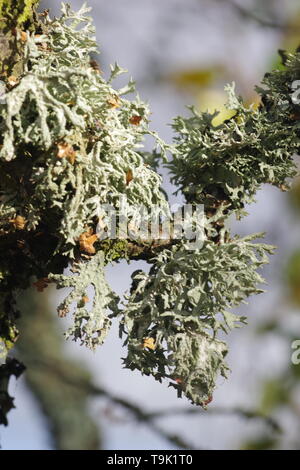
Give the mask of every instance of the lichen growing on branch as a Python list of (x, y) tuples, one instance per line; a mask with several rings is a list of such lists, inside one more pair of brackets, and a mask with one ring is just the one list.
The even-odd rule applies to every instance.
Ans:
[[(91, 56), (97, 52), (94, 29), (85, 4), (77, 13), (63, 4), (61, 17), (53, 20), (47, 13), (38, 21), (34, 31), (17, 29), (17, 40), (22, 45), (23, 69), (19, 76), (6, 76), (6, 98), (0, 102), (0, 281), (0, 340), (6, 354), (17, 338), (12, 295), (19, 289), (27, 289), (35, 275), (34, 285), (41, 291), (54, 281), (59, 288), (68, 287), (71, 291), (58, 309), (60, 316), (66, 315), (75, 303), (74, 324), (66, 334), (93, 349), (104, 341), (113, 317), (120, 318), (120, 332), (125, 335), (128, 354), (124, 361), (125, 367), (153, 375), (157, 380), (167, 379), (180, 395), (185, 394), (193, 403), (205, 406), (210, 402), (219, 374), (226, 376), (228, 369), (225, 360), (227, 346), (217, 335), (245, 323), (245, 318), (231, 313), (230, 309), (245, 301), (248, 296), (262, 292), (259, 286), (264, 280), (257, 271), (267, 260), (274, 247), (253, 241), (262, 234), (240, 238), (229, 233), (225, 220), (234, 213), (239, 217), (244, 214), (244, 205), (252, 201), (261, 184), (270, 183), (285, 191), (296, 172), (293, 156), (299, 148), (299, 106), (291, 100), (292, 82), (300, 78), (300, 54), (288, 55), (285, 70), (273, 72), (264, 78), (264, 88), (257, 89), (263, 99), (258, 109), (246, 108), (230, 86), (228, 106), (236, 111), (233, 117), (216, 127), (212, 125), (213, 115), (192, 111), (191, 117), (174, 119), (174, 145), (166, 145), (149, 126), (149, 108), (138, 96), (130, 100), (125, 95), (134, 91), (133, 81), (119, 90), (113, 87), (113, 79), (124, 71), (115, 63), (107, 80)], [(126, 214), (133, 220), (137, 206), (160, 206), (163, 216), (171, 214), (157, 169), (158, 164), (166, 164), (171, 171), (173, 180), (190, 205), (204, 204), (204, 246), (192, 250), (186, 240), (171, 236), (166, 240), (102, 240), (96, 230), (103, 217), (103, 204), (113, 206), (120, 218), (124, 209), (120, 202), (126, 196)], [(105, 279), (104, 268), (107, 263), (120, 260), (146, 259), (151, 265), (150, 273), (134, 272), (131, 290), (123, 307)], [(151, 136), (155, 142), (153, 152), (145, 152), (145, 136)], [(88, 306), (87, 289), (93, 285), (94, 297)]]
[[(179, 117), (174, 120), (173, 127), (176, 133), (176, 151), (172, 160), (169, 164), (173, 177), (173, 181), (183, 193), (188, 201), (202, 203), (209, 207), (215, 207), (222, 203), (229, 204), (230, 210), (241, 211), (245, 205), (253, 201), (256, 193), (262, 184), (268, 183), (281, 188), (285, 187), (287, 178), (293, 178), (296, 174), (296, 168), (293, 159), (293, 155), (298, 149), (299, 144), (296, 121), (291, 115), (291, 106), (284, 105), (279, 101), (286, 98), (293, 90), (287, 88), (275, 97), (273, 87), (269, 90), (260, 90), (265, 100), (270, 100), (270, 106), (261, 106), (257, 109), (245, 106), (241, 98), (235, 97), (234, 86), (230, 86), (226, 88), (229, 94), (228, 107), (235, 111), (235, 115), (221, 125), (216, 127), (211, 124), (216, 114), (198, 113), (192, 108), (192, 117), (185, 118)], [(290, 88), (297, 76), (296, 73), (289, 83)], [(280, 76), (282, 80), (286, 80), (285, 71)], [(275, 72), (273, 78), (279, 77)], [(264, 83), (269, 83), (266, 77)]]

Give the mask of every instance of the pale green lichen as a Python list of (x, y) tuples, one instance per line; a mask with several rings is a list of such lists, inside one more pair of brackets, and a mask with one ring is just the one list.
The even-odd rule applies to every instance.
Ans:
[[(104, 312), (108, 309), (116, 310), (119, 299), (111, 290), (105, 279), (103, 270), (105, 262), (104, 253), (100, 251), (89, 262), (74, 264), (72, 268), (73, 275), (50, 275), (50, 280), (54, 281), (59, 288), (72, 288), (72, 291), (61, 304), (58, 308), (59, 315), (63, 317), (68, 314), (73, 303), (75, 303), (74, 324), (68, 331), (66, 336), (78, 339), (89, 348), (93, 349), (97, 346), (102, 344), (108, 332), (112, 322)], [(93, 285), (94, 291), (92, 305), (90, 309), (85, 305), (89, 303), (87, 296), (87, 288)]]
[[(0, 224), (4, 225), (14, 213), (21, 213), (28, 220), (27, 231), (35, 228), (43, 217), (43, 212), (49, 210), (58, 213), (61, 220), (59, 250), (72, 255), (76, 241), (87, 224), (93, 223), (96, 217), (100, 217), (102, 204), (111, 204), (118, 209), (120, 193), (127, 196), (127, 210), (129, 217), (134, 211), (133, 206), (143, 204), (147, 206), (159, 204), (167, 211), (168, 207), (160, 188), (161, 178), (144, 160), (139, 151), (145, 134), (155, 135), (148, 128), (148, 107), (138, 98), (134, 101), (129, 101), (121, 97), (126, 93), (133, 90), (133, 83), (116, 91), (110, 85), (112, 79), (124, 71), (117, 65), (113, 66), (109, 80), (105, 80), (100, 73), (91, 66), (89, 54), (97, 50), (90, 18), (86, 16), (88, 9), (84, 7), (75, 14), (67, 6), (63, 6), (63, 16), (58, 20), (46, 19), (46, 29), (50, 33), (45, 36), (30, 35), (26, 43), (25, 58), (25, 74), (18, 85), (7, 93), (5, 103), (0, 108), (2, 119), (0, 126), (3, 137), (0, 159), (8, 161), (23, 157), (34, 184), (34, 193), (28, 201), (20, 200), (17, 187), (14, 192), (7, 192), (6, 199), (10, 201), (3, 208), (3, 217)], [(76, 154), (73, 164), (66, 158), (58, 158), (60, 141), (70, 145)], [(132, 170), (133, 179), (130, 185), (126, 185), (126, 172)], [(133, 116), (139, 116), (141, 123), (135, 126), (130, 121)], [(24, 156), (23, 146), (34, 147), (34, 155), (28, 150)], [(118, 108), (111, 105), (111, 99), (118, 100)]]
[[(227, 332), (245, 322), (245, 318), (232, 314), (227, 310), (245, 301), (249, 295), (263, 292), (256, 286), (264, 281), (256, 270), (268, 261), (267, 253), (272, 253), (272, 247), (251, 242), (262, 234), (257, 234), (243, 239), (235, 239), (220, 245), (207, 241), (200, 250), (189, 251), (188, 244), (174, 246), (171, 250), (165, 250), (157, 257), (149, 274), (139, 271), (133, 274), (133, 289), (127, 301), (122, 325), (128, 333), (128, 356), (125, 361), (126, 366), (132, 369), (138, 368), (147, 375), (152, 374), (156, 379), (169, 378), (181, 381), (175, 386), (179, 391), (183, 390), (192, 401), (201, 405), (212, 395), (217, 373), (225, 375), (226, 369), (223, 359), (228, 351), (226, 345), (216, 339), (219, 329)], [(153, 338), (155, 346), (153, 350), (142, 347), (144, 338)]]
[[(135, 90), (132, 82), (118, 90), (112, 88), (111, 81), (125, 71), (116, 64), (112, 66), (110, 75), (107, 81), (91, 62), (90, 54), (97, 52), (94, 29), (86, 5), (74, 13), (68, 5), (63, 5), (61, 18), (52, 20), (48, 15), (44, 18), (43, 34), (27, 33), (24, 55), (24, 73), (17, 84), (5, 94), (5, 100), (0, 106), (0, 128), (2, 132), (0, 158), (2, 176), (0, 207), (0, 230), (7, 237), (13, 227), (12, 223), (19, 214), (24, 220), (23, 232), (34, 235), (47, 231), (54, 236), (51, 242), (56, 243), (48, 255), (65, 256), (67, 260), (81, 256), (79, 244), (80, 236), (89, 228), (95, 229), (97, 222), (103, 214), (103, 205), (108, 204), (121, 211), (126, 210), (129, 218), (134, 215), (136, 206), (143, 205), (147, 207), (158, 204), (166, 214), (170, 210), (160, 186), (161, 178), (143, 158), (143, 143), (146, 134), (151, 135), (161, 147), (165, 144), (148, 127), (149, 107), (137, 97), (131, 101), (125, 100), (124, 95)], [(89, 346), (94, 347), (101, 342), (110, 322), (105, 312), (110, 294), (103, 275), (103, 264), (126, 255), (126, 240), (111, 243), (102, 242), (101, 252), (91, 259), (73, 262), (72, 268), (77, 270), (73, 277), (51, 273), (48, 258), (29, 274), (53, 280), (60, 286), (73, 286), (73, 292), (66, 300), (60, 310), (66, 312), (73, 301), (77, 302), (74, 327), (69, 333)], [(80, 304), (88, 285), (94, 285), (94, 308), (88, 311)], [(26, 177), (26, 188), (20, 193), (19, 180), (13, 171), (20, 166)], [(120, 207), (120, 195), (126, 196), (125, 206)], [(129, 185), (126, 179), (128, 170), (133, 175)], [(69, 160), (66, 148), (71, 152), (73, 159)], [(26, 245), (25, 252), (31, 257), (30, 249)], [(106, 260), (101, 258), (103, 251)]]
[[(247, 109), (229, 86), (229, 108), (236, 110), (233, 117), (217, 127), (212, 126), (213, 115), (193, 112), (192, 117), (175, 119), (173, 126), (176, 134), (174, 146), (167, 146), (149, 127), (149, 107), (137, 97), (130, 101), (123, 96), (134, 89), (133, 82), (118, 90), (113, 89), (112, 80), (123, 71), (117, 64), (107, 80), (92, 62), (90, 54), (97, 52), (94, 29), (85, 5), (76, 13), (63, 4), (61, 18), (52, 20), (48, 15), (40, 25), (43, 34), (28, 33), (24, 46), (24, 72), (15, 84), (8, 84), (7, 94), (0, 107), (0, 294), (27, 287), (31, 276), (39, 277), (37, 286), (40, 290), (50, 282), (72, 289), (58, 309), (61, 316), (65, 315), (74, 307), (74, 322), (67, 334), (92, 348), (102, 343), (114, 316), (120, 317), (121, 333), (126, 335), (128, 350), (125, 366), (154, 376), (157, 380), (168, 379), (180, 394), (184, 393), (192, 402), (205, 406), (210, 400), (219, 374), (226, 376), (228, 368), (225, 362), (228, 347), (218, 336), (219, 332), (227, 332), (245, 322), (245, 318), (229, 312), (251, 295), (262, 292), (257, 286), (264, 281), (257, 271), (266, 261), (273, 247), (252, 241), (256, 236), (241, 238), (231, 236), (225, 221), (232, 214), (240, 215), (264, 182), (286, 189), (289, 178), (295, 175), (293, 156), (299, 149), (299, 106), (291, 100), (292, 82), (300, 78), (300, 55), (288, 56), (285, 70), (268, 75), (264, 81), (265, 89), (257, 89), (263, 98), (259, 109)], [(192, 206), (203, 202), (205, 209), (203, 247), (192, 250), (187, 240), (177, 240), (175, 236), (166, 241), (144, 240), (99, 240), (93, 233), (104, 214), (103, 204), (114, 206), (119, 218), (125, 210), (132, 221), (136, 214), (136, 206), (160, 206), (163, 214), (167, 215), (171, 212), (157, 170), (159, 163), (166, 161), (166, 150), (171, 150), (172, 158), (169, 164), (174, 182)], [(141, 257), (151, 263), (150, 273), (134, 272), (131, 290), (122, 309), (104, 277), (104, 266), (110, 262)], [(6, 306), (1, 312), (0, 321), (8, 327), (2, 340), (15, 342), (14, 315)], [(86, 254), (81, 245), (84, 232), (95, 243)], [(156, 147), (153, 152), (145, 152), (145, 136), (154, 138)], [(91, 285), (95, 293), (89, 302), (86, 292)], [(69, 262), (71, 272), (64, 272)], [(126, 196), (125, 208), (120, 202)]]
[(176, 132), (176, 151), (169, 167), (173, 175), (173, 181), (183, 192), (187, 200), (204, 204), (213, 207), (221, 202), (230, 204), (230, 208), (241, 211), (245, 205), (254, 200), (254, 196), (263, 183), (268, 183), (278, 187), (288, 185), (287, 179), (296, 176), (296, 168), (293, 158), (293, 153), (297, 151), (299, 145), (296, 122), (289, 119), (290, 107), (284, 108), (274, 101), (270, 109), (264, 107), (257, 109), (245, 107), (241, 99), (236, 98), (233, 86), (227, 88), (229, 94), (228, 107), (236, 111), (235, 116), (217, 127), (212, 126), (212, 122), (216, 114), (203, 113), (199, 114), (192, 108), (192, 117), (185, 118), (179, 117), (174, 120), (173, 127)]

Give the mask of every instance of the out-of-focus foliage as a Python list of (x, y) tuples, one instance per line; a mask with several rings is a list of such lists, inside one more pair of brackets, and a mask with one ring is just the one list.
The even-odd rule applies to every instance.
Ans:
[(300, 304), (300, 252), (298, 251), (294, 253), (289, 261), (287, 268), (287, 278), (289, 291), (291, 295), (292, 300), (299, 306)]
[(259, 436), (255, 439), (247, 441), (242, 447), (242, 450), (269, 450), (274, 449), (278, 443), (278, 442), (276, 438), (269, 437), (265, 437), (264, 435), (260, 435), (262, 436)]
[(218, 79), (223, 75), (224, 71), (222, 66), (215, 65), (215, 66), (204, 68), (188, 68), (176, 71), (169, 75), (167, 78), (170, 82), (180, 89), (186, 92), (188, 90), (192, 91), (196, 91), (204, 87), (210, 86)]
[[(270, 334), (275, 339), (285, 344), (289, 353), (288, 361), (285, 367), (267, 379), (259, 381), (259, 397), (257, 403), (257, 411), (267, 418), (275, 418), (282, 428), (281, 432), (275, 434), (267, 430), (253, 438), (247, 440), (242, 445), (242, 449), (299, 449), (300, 435), (299, 419), (300, 361), (300, 342), (298, 330), (288, 326), (288, 318), (291, 312), (300, 305), (300, 252), (297, 248), (292, 254), (283, 269), (284, 288), (283, 309), (279, 311), (280, 315), (274, 317), (267, 322), (261, 324), (255, 333), (261, 341), (267, 341)], [(299, 185), (297, 181), (290, 194), (291, 209), (294, 216), (299, 218)]]

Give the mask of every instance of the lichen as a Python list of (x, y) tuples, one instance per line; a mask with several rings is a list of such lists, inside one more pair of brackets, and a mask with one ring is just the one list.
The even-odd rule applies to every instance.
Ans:
[[(102, 344), (114, 316), (120, 320), (120, 332), (125, 335), (128, 354), (124, 361), (126, 368), (136, 369), (159, 380), (164, 379), (194, 403), (205, 406), (210, 402), (219, 375), (227, 376), (228, 368), (225, 359), (228, 348), (219, 335), (245, 323), (245, 319), (229, 310), (262, 291), (259, 286), (264, 280), (258, 272), (274, 248), (254, 241), (260, 234), (242, 238), (230, 235), (227, 220), (231, 215), (243, 216), (245, 205), (252, 201), (262, 184), (269, 183), (285, 191), (296, 172), (293, 156), (299, 149), (299, 107), (291, 98), (292, 82), (300, 78), (300, 54), (287, 56), (285, 69), (266, 75), (263, 88), (257, 88), (263, 100), (258, 109), (244, 107), (243, 100), (235, 96), (234, 87), (228, 87), (230, 108), (235, 110), (231, 118), (217, 126), (213, 125), (214, 114), (192, 112), (191, 117), (174, 119), (174, 144), (166, 145), (150, 127), (148, 106), (138, 96), (128, 100), (125, 95), (134, 91), (133, 81), (121, 89), (113, 88), (113, 79), (124, 71), (115, 63), (107, 79), (90, 56), (97, 53), (94, 29), (85, 4), (77, 13), (63, 4), (61, 17), (53, 20), (47, 13), (39, 24), (39, 35), (34, 31), (18, 31), (17, 40), (22, 42), (22, 71), (14, 78), (6, 76), (7, 94), (0, 104), (0, 292), (3, 297), (28, 286), (35, 276), (34, 286), (40, 291), (53, 282), (60, 288), (67, 287), (72, 289), (58, 309), (60, 316), (68, 314), (74, 306), (74, 321), (66, 335), (92, 348)], [(102, 239), (96, 229), (105, 216), (104, 206), (114, 207), (118, 219), (126, 212), (130, 221), (134, 221), (137, 206), (160, 207), (163, 215), (173, 217), (157, 171), (160, 164), (166, 164), (167, 154), (172, 155), (168, 164), (173, 181), (191, 205), (204, 204), (203, 246), (192, 249), (187, 240), (170, 235), (169, 239)], [(133, 274), (132, 285), (123, 307), (105, 279), (104, 268), (108, 263), (123, 260), (145, 259), (151, 265), (149, 274), (140, 271)], [(14, 303), (10, 300), (1, 310), (2, 341), (10, 347), (17, 337), (14, 328), (16, 312), (7, 308)], [(145, 151), (145, 139), (150, 136), (154, 141), (154, 151)], [(27, 2), (21, 18), (24, 22), (33, 2)], [(88, 299), (87, 290), (91, 286), (94, 292), (93, 298)], [(193, 215), (192, 223), (199, 223)]]
[[(173, 127), (176, 133), (176, 151), (168, 167), (171, 169), (173, 182), (181, 189), (187, 200), (204, 204), (208, 207), (214, 207), (222, 202), (230, 205), (230, 209), (242, 214), (244, 206), (254, 201), (254, 196), (262, 184), (268, 183), (281, 188), (289, 188), (288, 178), (293, 178), (297, 173), (295, 164), (293, 160), (293, 153), (298, 151), (299, 144), (297, 130), (297, 122), (291, 118), (291, 106), (284, 107), (277, 105), (278, 97), (269, 108), (262, 106), (258, 109), (245, 107), (241, 98), (235, 97), (234, 86), (228, 86), (227, 90), (229, 95), (228, 108), (236, 110), (235, 116), (216, 127), (211, 124), (216, 114), (203, 113), (199, 114), (192, 108), (192, 117), (185, 118), (179, 117), (174, 120)], [(285, 90), (284, 98), (288, 90)]]

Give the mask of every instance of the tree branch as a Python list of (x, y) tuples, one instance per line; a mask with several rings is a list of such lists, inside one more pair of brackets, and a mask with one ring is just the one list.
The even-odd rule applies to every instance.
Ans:
[(47, 369), (48, 373), (58, 376), (69, 385), (82, 389), (88, 394), (92, 396), (99, 396), (104, 398), (113, 404), (119, 406), (129, 412), (136, 421), (146, 424), (155, 433), (172, 444), (184, 449), (195, 449), (192, 444), (188, 443), (180, 435), (170, 433), (157, 424), (156, 420), (170, 416), (183, 415), (236, 415), (246, 419), (258, 419), (264, 422), (273, 432), (280, 433), (281, 428), (277, 421), (271, 417), (263, 414), (256, 410), (244, 409), (239, 407), (235, 408), (222, 408), (218, 407), (205, 411), (198, 408), (172, 408), (150, 412), (145, 411), (135, 404), (119, 396), (115, 395), (104, 388), (87, 381), (82, 381), (72, 375), (65, 374), (65, 371), (60, 370), (56, 363), (42, 362), (35, 359), (34, 366), (40, 368)]
[(247, 8), (237, 3), (233, 0), (218, 0), (216, 1), (226, 3), (233, 9), (234, 9), (241, 18), (252, 21), (263, 27), (266, 27), (272, 29), (277, 29), (281, 30), (286, 29), (286, 24), (264, 18), (259, 15), (254, 11)]

